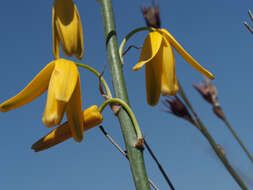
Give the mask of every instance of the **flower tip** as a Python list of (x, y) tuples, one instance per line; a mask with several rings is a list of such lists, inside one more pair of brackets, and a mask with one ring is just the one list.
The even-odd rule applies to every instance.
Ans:
[(31, 147), (31, 149), (35, 152), (39, 152), (39, 149), (38, 151), (34, 145), (35, 145), (34, 143)]
[(13, 106), (13, 102), (11, 102), (7, 100), (7, 101), (2, 103), (1, 105), (0, 103), (0, 111), (3, 112), (7, 112), (12, 110), (16, 108)]
[(83, 58), (83, 52), (81, 55), (77, 55), (76, 53), (76, 57), (79, 61), (80, 60)]
[(214, 75), (210, 73), (209, 74), (207, 77), (212, 80), (215, 79)]
[(176, 87), (172, 89), (169, 88), (165, 86), (162, 86), (161, 92), (162, 94), (162, 96), (175, 96), (176, 95), (178, 91), (178, 87)]
[(158, 103), (159, 102), (149, 101), (150, 100), (147, 101), (149, 105), (153, 107), (157, 105)]
[(7, 112), (9, 110), (5, 109), (5, 108), (1, 103), (0, 107), (0, 111), (3, 112)]
[(41, 144), (41, 140), (38, 141), (31, 146), (31, 148), (34, 152), (38, 152), (44, 149), (40, 146)]
[(74, 140), (79, 143), (83, 140), (83, 132), (82, 134), (77, 136), (73, 136)]
[(134, 71), (140, 70), (139, 69), (139, 67), (137, 66), (135, 66), (131, 69)]
[(52, 127), (57, 125), (60, 124), (61, 120), (62, 117), (60, 117), (54, 114), (55, 115), (48, 116), (47, 114), (46, 116), (44, 115), (43, 114), (42, 121), (47, 127)]

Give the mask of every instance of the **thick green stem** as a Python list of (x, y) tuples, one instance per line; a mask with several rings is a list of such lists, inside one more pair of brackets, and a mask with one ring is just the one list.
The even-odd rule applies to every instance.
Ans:
[[(129, 105), (128, 97), (125, 85), (124, 76), (123, 76), (121, 60), (120, 59), (115, 27), (114, 17), (112, 7), (111, 0), (100, 0), (102, 10), (102, 14), (104, 25), (104, 31), (106, 42), (107, 55), (108, 57), (112, 79), (115, 95), (116, 97), (121, 99)], [(124, 139), (129, 158), (130, 165), (135, 185), (137, 190), (150, 190), (150, 186), (148, 180), (145, 167), (142, 151), (132, 146), (137, 142), (137, 138), (133, 124), (130, 117), (124, 109), (121, 109), (118, 115), (119, 120)]]
[(226, 125), (236, 139), (240, 145), (247, 155), (249, 159), (253, 162), (253, 158), (247, 149), (244, 145), (239, 137), (230, 124), (227, 120), (226, 118), (224, 121)]
[(178, 81), (179, 87), (179, 93), (182, 98), (189, 108), (195, 117), (198, 123), (200, 132), (204, 135), (215, 152), (216, 154), (222, 162), (225, 167), (227, 170), (232, 176), (239, 186), (244, 190), (248, 190), (247, 186), (244, 183), (240, 177), (236, 172), (232, 166), (230, 164), (226, 157), (222, 152), (217, 145), (215, 141), (206, 128), (194, 110), (189, 100), (183, 90), (183, 89)]

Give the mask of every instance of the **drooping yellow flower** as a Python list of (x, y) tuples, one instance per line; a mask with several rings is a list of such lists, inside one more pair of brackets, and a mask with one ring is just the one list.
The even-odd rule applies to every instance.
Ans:
[[(33, 144), (31, 148), (36, 152), (42, 151), (54, 146), (72, 137), (72, 134), (68, 122), (66, 122), (53, 130), (45, 136), (43, 137), (35, 143)], [(84, 120), (84, 131), (86, 131), (98, 125), (102, 122), (103, 118), (101, 114), (98, 110), (98, 107), (95, 105), (90, 107), (83, 112)]]
[(142, 66), (146, 65), (145, 69), (146, 75), (146, 85), (147, 101), (149, 105), (153, 106), (157, 104), (160, 97), (161, 92), (163, 96), (167, 95), (171, 95), (172, 96), (176, 94), (178, 90), (178, 87), (175, 70), (175, 60), (173, 51), (172, 47), (194, 68), (209, 78), (214, 80), (214, 76), (204, 68), (184, 50), (182, 46), (178, 43), (168, 31), (164, 29), (158, 29), (149, 33), (144, 42), (139, 61), (133, 68), (134, 72), (135, 71), (139, 70)]
[(80, 60), (83, 56), (83, 39), (82, 26), (79, 14), (75, 4), (74, 4), (72, 0), (55, 0), (52, 11), (52, 17), (53, 39), (53, 54), (55, 59), (59, 59), (59, 52), (60, 40), (61, 42), (63, 51), (67, 56), (71, 56), (74, 54)]
[(46, 126), (51, 127), (60, 124), (65, 111), (68, 120), (68, 124), (71, 129), (73, 138), (79, 142), (83, 139), (83, 123), (82, 104), (81, 97), (80, 78), (79, 73), (77, 67), (74, 62), (68, 60), (62, 59), (58, 59), (49, 63), (28, 85), (19, 93), (15, 96), (4, 102), (0, 106), (0, 111), (5, 112), (9, 111), (16, 108), (20, 107), (32, 101), (38, 97), (48, 89), (47, 103), (45, 109), (42, 120)]

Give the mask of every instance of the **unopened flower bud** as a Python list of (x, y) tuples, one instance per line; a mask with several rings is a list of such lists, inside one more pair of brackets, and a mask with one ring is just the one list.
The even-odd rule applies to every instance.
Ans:
[(200, 86), (199, 86), (195, 84), (193, 84), (193, 86), (202, 96), (206, 101), (214, 106), (218, 106), (219, 104), (217, 100), (218, 95), (216, 87), (212, 84), (208, 78), (204, 78), (206, 79), (206, 83), (202, 82), (200, 84)]
[(187, 108), (181, 100), (176, 96), (175, 95), (173, 99), (173, 97), (169, 97), (161, 102), (169, 109), (165, 111), (172, 114), (176, 116), (184, 119), (188, 121), (196, 126), (196, 122), (195, 121), (190, 114)]
[(161, 26), (161, 24), (159, 12), (159, 8), (157, 4), (155, 4), (153, 5), (151, 7), (151, 5), (147, 7), (143, 6), (142, 9), (141, 9), (145, 20), (148, 27), (160, 28)]

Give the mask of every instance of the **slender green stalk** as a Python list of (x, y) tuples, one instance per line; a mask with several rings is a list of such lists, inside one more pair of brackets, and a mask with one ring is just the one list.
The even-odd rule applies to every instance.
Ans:
[(215, 141), (206, 128), (194, 110), (189, 100), (183, 90), (183, 89), (178, 81), (179, 87), (179, 93), (182, 98), (185, 102), (195, 117), (198, 123), (200, 132), (204, 135), (215, 152), (216, 154), (222, 162), (225, 167), (227, 170), (232, 176), (239, 186), (244, 190), (248, 190), (247, 186), (246, 186), (242, 180), (231, 165), (230, 164), (226, 157), (221, 151), (218, 147)]
[(137, 136), (138, 139), (143, 139), (143, 137), (137, 120), (131, 108), (122, 100), (118, 98), (111, 98), (107, 100), (99, 107), (98, 111), (101, 113), (107, 105), (113, 103), (117, 103), (119, 104), (126, 110), (130, 117), (132, 121), (135, 128), (135, 129)]
[(119, 48), (119, 54), (122, 62), (123, 58), (123, 53), (124, 47), (127, 42), (132, 36), (138, 32), (143, 31), (151, 31), (155, 30), (155, 28), (149, 27), (139, 27), (141, 28), (137, 28), (127, 34), (126, 36), (122, 41)]
[(253, 162), (253, 158), (251, 154), (249, 152), (245, 146), (242, 142), (240, 138), (239, 137), (230, 124), (227, 119), (225, 119), (223, 120), (226, 125), (235, 138), (238, 142), (247, 155), (249, 159)]
[[(104, 26), (104, 30), (106, 45), (107, 53), (110, 69), (114, 90), (115, 96), (121, 99), (128, 104), (129, 104), (122, 68), (121, 60), (119, 54), (118, 44), (116, 34), (115, 24), (114, 17), (111, 0), (100, 0), (102, 10), (102, 14)], [(137, 190), (150, 190), (150, 187), (147, 176), (142, 151), (133, 146), (138, 140), (136, 134), (135, 129), (132, 122), (130, 117), (124, 109), (121, 109), (118, 114), (120, 125), (124, 139), (126, 147), (128, 153), (129, 161), (135, 185)]]
[(103, 78), (99, 72), (92, 67), (81, 63), (74, 63), (78, 66), (84, 68), (90, 71), (96, 75), (98, 77), (100, 77), (102, 84), (103, 84), (106, 91), (106, 93), (109, 97), (110, 99), (112, 96), (112, 95), (109, 87), (107, 83), (104, 78)]

